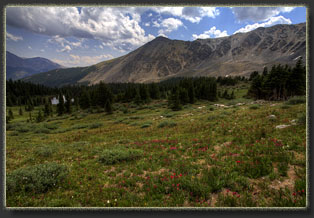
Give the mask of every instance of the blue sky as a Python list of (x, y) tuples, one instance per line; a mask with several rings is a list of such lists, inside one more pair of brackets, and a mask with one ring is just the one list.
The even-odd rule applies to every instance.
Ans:
[(247, 32), (260, 27), (266, 27), (278, 24), (294, 24), (306, 22), (306, 7), (300, 7), (80, 7), (6, 7), (6, 49), (11, 52), (21, 57), (45, 57), (66, 67), (87, 66), (124, 55), (159, 36), (175, 39), (192, 41), (198, 38), (213, 38), (229, 36), (238, 32)]

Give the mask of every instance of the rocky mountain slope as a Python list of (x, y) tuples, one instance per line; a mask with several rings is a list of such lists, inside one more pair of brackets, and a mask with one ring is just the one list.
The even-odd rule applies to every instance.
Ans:
[(62, 66), (49, 60), (45, 58), (38, 57), (32, 58), (23, 58), (19, 57), (16, 55), (7, 51), (6, 54), (6, 78), (7, 80), (11, 79), (16, 80), (42, 72), (44, 72), (55, 69), (62, 68)]
[[(139, 48), (122, 57), (99, 63), (88, 68), (84, 68), (84, 73), (77, 71), (79, 75), (73, 83), (95, 84), (100, 81), (111, 82), (138, 82), (140, 83), (161, 81), (172, 77), (191, 76), (217, 76), (236, 75), (247, 76), (255, 70), (260, 71), (266, 66), (270, 67), (277, 63), (294, 65), (297, 58), (302, 56), (305, 61), (306, 49), (306, 23), (292, 25), (277, 25), (266, 28), (259, 28), (247, 33), (238, 33), (231, 36), (219, 38), (199, 39), (192, 41), (171, 40), (163, 37), (158, 37)], [(37, 82), (49, 85), (49, 79), (55, 74), (57, 78), (66, 69), (60, 69), (26, 78), (27, 81)], [(63, 81), (59, 81), (58, 86), (64, 85)]]

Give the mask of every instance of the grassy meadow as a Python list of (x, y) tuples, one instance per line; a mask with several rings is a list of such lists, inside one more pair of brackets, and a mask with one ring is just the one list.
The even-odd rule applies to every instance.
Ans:
[[(216, 102), (200, 101), (192, 105), (185, 105), (181, 111), (173, 111), (168, 109), (166, 100), (153, 101), (146, 105), (137, 106), (133, 104), (114, 104), (114, 113), (109, 115), (101, 110), (86, 111), (78, 110), (69, 115), (57, 116), (56, 113), (41, 123), (27, 122), (30, 113), (24, 111), (23, 115), (19, 115), (19, 107), (11, 107), (15, 118), (6, 127), (6, 207), (13, 207), (306, 207), (306, 107), (305, 98), (297, 98), (284, 102), (268, 102), (242, 98), (246, 89), (237, 89), (235, 100), (220, 100)], [(31, 115), (36, 117), (39, 108), (35, 108)], [(227, 107), (220, 107), (214, 104), (223, 104)]]

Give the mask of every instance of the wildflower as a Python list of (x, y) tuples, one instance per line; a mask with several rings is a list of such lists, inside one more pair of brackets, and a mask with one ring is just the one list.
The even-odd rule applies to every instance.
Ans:
[(110, 202), (110, 200), (107, 200), (107, 204), (111, 203)]
[[(179, 177), (182, 177), (182, 174), (180, 174)], [(304, 191), (304, 190), (303, 189), (303, 191)]]
[(293, 196), (296, 196), (296, 193), (294, 191)]
[(242, 162), (238, 160), (238, 161), (235, 162), (240, 163)]
[(181, 186), (179, 185), (181, 184), (177, 184), (177, 187)]

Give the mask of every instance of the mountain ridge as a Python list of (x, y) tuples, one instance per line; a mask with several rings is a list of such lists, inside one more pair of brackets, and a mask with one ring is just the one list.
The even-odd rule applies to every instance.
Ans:
[(21, 57), (20, 57), (8, 51), (6, 51), (6, 79), (11, 79), (15, 80), (24, 78), (25, 77), (55, 69), (62, 68), (64, 67), (47, 59), (42, 57), (25, 58)]
[[(254, 71), (261, 71), (265, 66), (270, 67), (274, 64), (286, 64), (290, 65), (294, 64), (296, 58), (300, 56), (305, 59), (306, 47), (306, 27), (305, 23), (291, 25), (281, 24), (269, 27), (261, 27), (246, 33), (239, 33), (229, 36), (218, 38), (198, 39), (191, 41), (174, 40), (163, 37), (158, 37), (126, 55), (90, 66), (90, 71), (85, 71), (74, 84), (95, 84), (101, 81), (108, 82), (135, 82), (140, 83), (157, 82), (174, 77), (207, 76), (224, 76), (229, 75), (234, 76), (238, 75), (243, 76), (247, 76)], [(28, 81), (39, 82), (46, 84), (50, 84), (46, 73), (42, 73), (25, 79)], [(49, 72), (54, 75), (54, 70)], [(59, 86), (63, 85), (61, 80)]]

